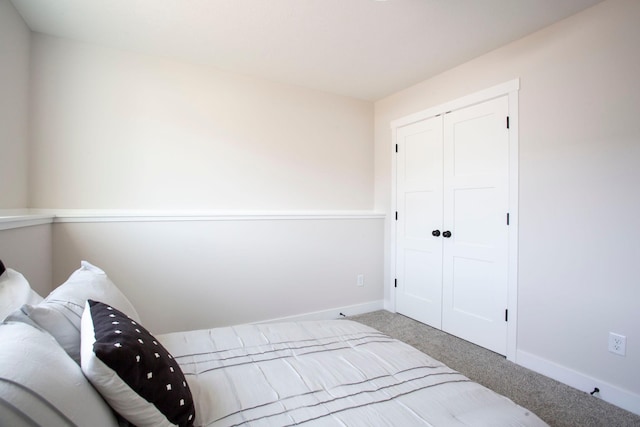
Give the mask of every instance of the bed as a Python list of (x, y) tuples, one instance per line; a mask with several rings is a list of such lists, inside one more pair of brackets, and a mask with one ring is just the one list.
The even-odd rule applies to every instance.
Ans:
[[(11, 312), (0, 313), (5, 319), (0, 328), (0, 419), (3, 425), (92, 426), (144, 425), (255, 426), (546, 426), (536, 415), (506, 398), (474, 382), (425, 354), (374, 329), (346, 319), (245, 325), (154, 335), (144, 328), (135, 309), (102, 270), (84, 261), (68, 280), (40, 302), (30, 294), (30, 302), (15, 301)], [(9, 268), (0, 277), (0, 301), (5, 297), (6, 291), (16, 280), (24, 288), (24, 277)]]

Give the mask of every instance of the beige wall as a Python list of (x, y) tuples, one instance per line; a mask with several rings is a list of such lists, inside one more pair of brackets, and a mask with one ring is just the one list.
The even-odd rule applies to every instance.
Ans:
[[(328, 316), (336, 319), (345, 307), (376, 302), (382, 307), (382, 267), (383, 219), (306, 219), (292, 220), (233, 220), (158, 222), (55, 223), (53, 235), (56, 247), (53, 254), (55, 283), (62, 283), (85, 259), (103, 268), (136, 307), (145, 325), (156, 333), (230, 325), (271, 319), (339, 308)], [(364, 274), (364, 287), (357, 287), (357, 274)]]
[(40, 208), (333, 210), (364, 210), (373, 207), (373, 103), (218, 71), (214, 69), (155, 57), (98, 47), (35, 34), (32, 43), (32, 130), (30, 207)]
[(53, 268), (52, 263), (52, 224), (46, 224), (13, 228), (6, 228), (8, 224), (0, 222), (0, 258), (7, 268), (11, 268), (23, 274), (31, 286), (39, 295), (46, 297), (53, 288), (52, 283)]
[[(30, 206), (37, 209), (98, 209), (144, 210), (149, 216), (168, 211), (277, 211), (289, 214), (299, 211), (371, 211), (373, 206), (373, 103), (222, 72), (209, 68), (161, 58), (98, 47), (35, 34), (32, 39), (32, 132)], [(304, 214), (301, 218), (251, 221), (211, 220), (111, 222), (99, 217), (88, 222), (53, 224), (53, 282), (62, 283), (84, 258), (103, 268), (133, 301), (149, 327), (158, 332), (210, 327), (290, 316), (382, 300), (382, 219), (316, 220)], [(355, 287), (357, 274), (365, 274), (366, 286)]]
[(0, 167), (0, 209), (14, 209), (27, 207), (28, 167), (28, 112), (30, 31), (9, 0), (0, 0), (0, 159), (2, 159)]
[[(382, 100), (375, 104), (376, 172), (376, 209), (388, 212), (391, 205), (391, 144), (390, 121), (488, 87), (520, 77), (519, 106), (519, 195), (520, 199), (519, 258), (518, 350), (522, 358), (529, 357), (576, 371), (597, 381), (606, 382), (640, 396), (640, 318), (639, 253), (640, 227), (638, 222), (640, 170), (640, 55), (637, 47), (640, 36), (640, 2), (633, 0), (610, 0), (552, 26)], [(607, 352), (607, 337), (610, 330), (627, 336), (627, 357), (621, 357)], [(388, 221), (386, 228), (387, 243), (390, 225)]]

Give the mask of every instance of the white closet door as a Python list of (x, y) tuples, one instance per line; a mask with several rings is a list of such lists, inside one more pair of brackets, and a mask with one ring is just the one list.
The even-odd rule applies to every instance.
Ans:
[(444, 230), (451, 233), (450, 237), (443, 239), (443, 295), (442, 330), (502, 354), (506, 354), (507, 332), (505, 313), (507, 306), (508, 276), (508, 229), (507, 220), (509, 189), (509, 141), (506, 119), (508, 115), (508, 100), (506, 96), (446, 114), (444, 121), (444, 225)]
[(441, 325), (442, 290), (442, 237), (431, 235), (434, 230), (442, 231), (443, 171), (442, 154), (442, 117), (436, 117), (397, 129), (396, 140), (398, 146), (396, 188), (398, 219), (396, 223), (396, 272), (397, 278), (396, 301), (396, 310), (412, 318), (440, 329)]

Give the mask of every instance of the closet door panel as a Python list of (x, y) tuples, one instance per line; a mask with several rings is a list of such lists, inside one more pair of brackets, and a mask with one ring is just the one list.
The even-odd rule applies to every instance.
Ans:
[(441, 328), (442, 278), (442, 238), (431, 235), (434, 230), (441, 230), (442, 224), (442, 117), (436, 117), (397, 129), (396, 140), (398, 144), (396, 188), (398, 215), (396, 226), (396, 272), (397, 276), (396, 307), (398, 312), (435, 327)]
[(508, 211), (508, 169), (509, 161), (508, 132), (506, 125), (508, 106), (507, 97), (502, 97), (446, 114), (444, 121), (444, 144), (443, 213), (444, 229), (451, 231), (451, 237), (443, 239), (443, 330), (502, 354), (506, 353), (507, 325), (504, 318), (507, 301), (508, 228), (506, 222), (506, 215)]

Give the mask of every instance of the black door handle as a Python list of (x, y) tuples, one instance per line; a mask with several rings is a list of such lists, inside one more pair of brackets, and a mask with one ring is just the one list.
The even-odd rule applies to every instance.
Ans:
[(440, 230), (433, 230), (432, 232), (432, 236), (439, 237), (441, 233)]
[(448, 238), (450, 238), (452, 234), (450, 231), (445, 231), (442, 233), (443, 237)]

